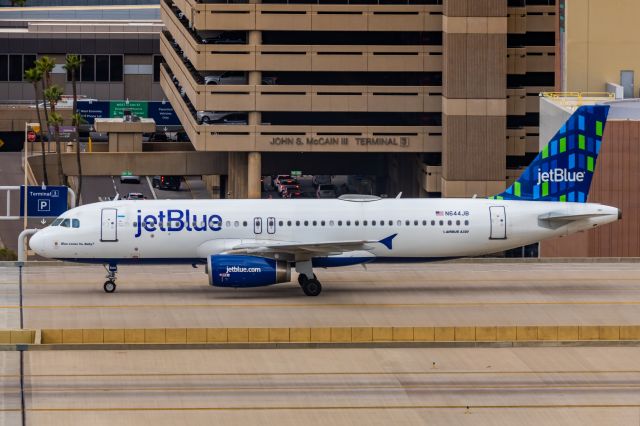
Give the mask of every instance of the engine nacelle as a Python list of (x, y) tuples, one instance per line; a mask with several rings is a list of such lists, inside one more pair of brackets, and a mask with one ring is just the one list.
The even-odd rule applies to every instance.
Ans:
[(291, 280), (291, 269), (288, 262), (255, 256), (239, 255), (210, 255), (208, 258), (208, 268), (210, 285), (221, 287), (255, 287), (266, 286), (278, 283), (287, 282)]

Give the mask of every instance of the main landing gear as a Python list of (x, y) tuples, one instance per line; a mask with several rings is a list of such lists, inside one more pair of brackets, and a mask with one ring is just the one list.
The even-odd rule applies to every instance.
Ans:
[(113, 265), (105, 265), (105, 269), (107, 270), (107, 276), (106, 274), (107, 281), (105, 281), (103, 288), (106, 293), (111, 293), (115, 292), (116, 288), (116, 282), (115, 284), (117, 269), (117, 265)]
[(302, 262), (296, 262), (296, 270), (299, 274), (298, 281), (305, 295), (310, 296), (317, 296), (321, 293), (322, 289), (321, 284), (313, 272), (312, 266), (310, 261), (306, 261)]

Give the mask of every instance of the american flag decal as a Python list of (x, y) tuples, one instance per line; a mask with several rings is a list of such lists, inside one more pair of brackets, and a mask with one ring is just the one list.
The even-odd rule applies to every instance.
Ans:
[(436, 211), (436, 216), (444, 216), (444, 212), (442, 211)]

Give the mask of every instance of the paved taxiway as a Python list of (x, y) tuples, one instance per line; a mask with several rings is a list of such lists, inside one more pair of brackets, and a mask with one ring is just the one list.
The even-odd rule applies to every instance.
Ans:
[[(25, 395), (27, 423), (41, 425), (186, 424), (242, 424), (315, 425), (362, 424), (375, 425), (460, 424), (527, 425), (550, 424), (637, 425), (640, 420), (640, 348), (609, 347), (605, 348), (529, 348), (371, 349), (192, 350), (74, 351), (37, 351), (25, 353)], [(0, 398), (5, 419), (19, 418), (19, 396), (15, 374), (1, 378)], [(0, 357), (16, 357), (16, 353), (0, 353)]]
[[(638, 425), (640, 421), (640, 347), (523, 347), (515, 348), (380, 348), (125, 350), (29, 351), (24, 354), (26, 424), (50, 425), (175, 424), (245, 424), (314, 425), (515, 424)], [(295, 283), (245, 290), (210, 288), (202, 268), (193, 269), (188, 266), (120, 267), (117, 293), (105, 294), (102, 290), (104, 270), (96, 266), (36, 266), (23, 268), (24, 326), (30, 328), (244, 327), (485, 325), (638, 324), (640, 317), (640, 263), (533, 263), (450, 263), (444, 264), (376, 265), (317, 271), (325, 290), (318, 298), (306, 298)], [(19, 353), (0, 352), (0, 424), (19, 424), (21, 415)], [(0, 327), (19, 328), (18, 270), (14, 267), (0, 267)]]
[[(444, 264), (375, 265), (316, 271), (325, 289), (318, 298), (305, 297), (296, 283), (281, 284), (269, 287), (237, 290), (210, 287), (203, 268), (194, 269), (189, 266), (131, 266), (119, 268), (118, 288), (115, 294), (103, 293), (104, 270), (99, 266), (58, 266), (28, 267), (24, 269), (24, 328), (111, 328), (227, 327), (418, 326), (548, 325), (637, 325), (640, 321), (640, 263), (597, 263), (593, 264), (549, 263), (520, 264), (504, 263), (449, 263)], [(18, 308), (16, 293), (18, 276), (14, 268), (5, 268), (0, 273), (0, 303), (3, 321), (16, 321)]]

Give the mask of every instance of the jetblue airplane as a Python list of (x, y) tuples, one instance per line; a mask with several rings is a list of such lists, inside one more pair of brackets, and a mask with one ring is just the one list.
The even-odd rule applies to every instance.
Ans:
[(103, 264), (109, 272), (103, 289), (109, 293), (115, 291), (117, 264), (205, 264), (210, 285), (225, 287), (257, 287), (290, 281), (292, 268), (298, 273), (298, 281), (305, 295), (318, 296), (322, 287), (313, 269), (360, 264), (376, 261), (420, 261), (475, 256), (498, 252), (547, 239), (571, 234), (616, 221), (621, 218), (620, 209), (586, 202), (601, 144), (609, 106), (598, 105), (579, 107), (516, 182), (503, 193), (489, 198), (457, 199), (383, 199), (371, 196), (347, 195), (337, 199), (301, 200), (120, 200), (90, 204), (71, 209), (31, 238), (30, 247), (41, 256), (68, 261)]

